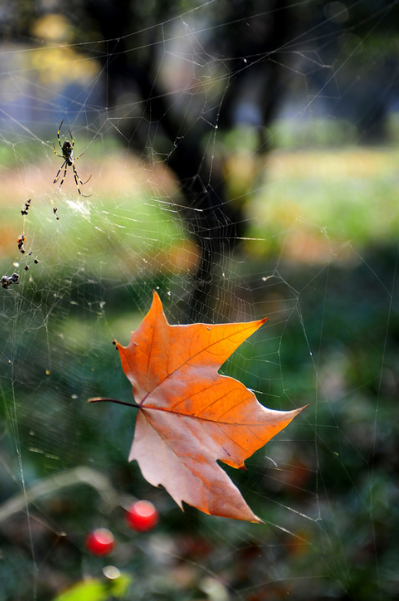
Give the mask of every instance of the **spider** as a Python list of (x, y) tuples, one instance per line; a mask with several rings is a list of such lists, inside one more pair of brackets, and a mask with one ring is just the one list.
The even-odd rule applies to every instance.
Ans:
[(66, 175), (68, 167), (72, 167), (73, 169), (74, 177), (77, 188), (79, 194), (85, 197), (89, 197), (92, 195), (83, 195), (79, 187), (79, 183), (82, 185), (86, 185), (91, 178), (91, 174), (86, 182), (82, 182), (78, 175), (77, 171), (75, 167), (74, 161), (79, 159), (84, 153), (75, 158), (74, 158), (73, 154), (74, 142), (72, 134), (69, 129), (69, 133), (71, 138), (71, 142), (65, 141), (63, 145), (61, 144), (60, 135), (60, 131), (63, 124), (64, 120), (62, 120), (57, 133), (58, 142), (62, 152), (62, 155), (57, 153), (55, 148), (55, 144), (53, 144), (54, 149), (54, 153), (60, 158), (64, 159), (64, 162), (57, 173), (53, 183), (57, 183), (59, 179), (61, 171), (65, 167), (63, 176), (60, 183), (59, 188), (61, 187), (64, 182)]

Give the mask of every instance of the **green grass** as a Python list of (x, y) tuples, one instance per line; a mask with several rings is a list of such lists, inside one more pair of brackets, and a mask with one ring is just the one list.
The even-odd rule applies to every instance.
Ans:
[(399, 194), (397, 172), (399, 154), (391, 149), (358, 149), (354, 148), (334, 151), (302, 151), (272, 154), (267, 167), (265, 185), (248, 206), (248, 215), (251, 219), (250, 236), (265, 239), (257, 244), (257, 251), (262, 254), (279, 251), (285, 247), (287, 254), (294, 255), (297, 251), (297, 259), (312, 262), (312, 253), (320, 255), (318, 262), (324, 257), (331, 258), (342, 245), (351, 244), (357, 251), (369, 246), (390, 244), (396, 242), (399, 232)]

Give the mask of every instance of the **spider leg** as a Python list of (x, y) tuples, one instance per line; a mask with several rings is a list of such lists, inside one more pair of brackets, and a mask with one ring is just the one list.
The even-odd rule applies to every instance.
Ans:
[[(57, 157), (64, 159), (65, 158), (64, 156), (57, 153), (55, 149), (55, 144), (53, 144), (53, 150)], [(61, 168), (62, 170), (62, 167)]]
[(89, 197), (92, 195), (83, 195), (80, 190), (78, 182), (82, 185), (85, 185), (91, 178), (91, 174), (86, 182), (82, 182), (82, 181), (79, 177), (76, 169), (74, 164), (72, 164), (74, 175), (75, 182), (78, 190), (78, 193), (84, 197)]
[(71, 138), (72, 148), (74, 147), (74, 140), (70, 129), (69, 132)]
[(77, 180), (81, 183), (79, 184), (83, 185), (87, 184), (90, 179), (91, 179), (92, 175), (90, 175), (88, 179), (84, 182), (82, 181), (78, 175), (77, 171), (74, 165), (73, 164), (74, 171), (75, 181), (77, 177)]
[(64, 162), (60, 169), (59, 170), (53, 183), (57, 183), (61, 171), (65, 164), (65, 166), (64, 173), (61, 181), (59, 185), (59, 189), (61, 187), (65, 179), (68, 167), (68, 165), (67, 161), (64, 161)]
[[(83, 185), (87, 184), (90, 179), (91, 179), (92, 175), (90, 175), (88, 179), (84, 182), (81, 181), (80, 178), (78, 178), (81, 184), (82, 185)], [(84, 151), (82, 154), (77, 157), (74, 158), (74, 160), (78, 160), (82, 155), (83, 157)], [(75, 170), (76, 172), (76, 169)]]
[(64, 120), (62, 120), (58, 130), (57, 132), (57, 136), (59, 144), (62, 150), (62, 145), (60, 139), (60, 131), (63, 124)]

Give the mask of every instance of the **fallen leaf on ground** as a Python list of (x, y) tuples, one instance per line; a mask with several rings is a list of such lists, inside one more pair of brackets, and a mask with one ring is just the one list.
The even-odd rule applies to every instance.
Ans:
[[(252, 322), (217, 324), (170, 325), (165, 317), (159, 295), (154, 291), (152, 306), (139, 327), (132, 335), (127, 348), (116, 342), (124, 372), (132, 385), (136, 406), (139, 410), (129, 460), (137, 460), (144, 478), (154, 486), (162, 485), (181, 508), (183, 501), (210, 515), (257, 522), (263, 522), (252, 511), (226, 473), (218, 464), (219, 460), (235, 468), (245, 469), (244, 461), (285, 427), (303, 408), (287, 411), (279, 411), (268, 409), (260, 404), (253, 393), (235, 379), (218, 374), (218, 370), (235, 349), (261, 326), (267, 318)], [(103, 401), (112, 399), (95, 398), (90, 401)]]

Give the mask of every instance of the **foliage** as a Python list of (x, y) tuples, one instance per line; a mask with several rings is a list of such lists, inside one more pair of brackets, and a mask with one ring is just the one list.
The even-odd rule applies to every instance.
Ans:
[(127, 598), (126, 594), (132, 579), (128, 575), (120, 574), (116, 577), (109, 580), (93, 579), (76, 584), (56, 597), (53, 601), (108, 601), (110, 597), (120, 599)]

